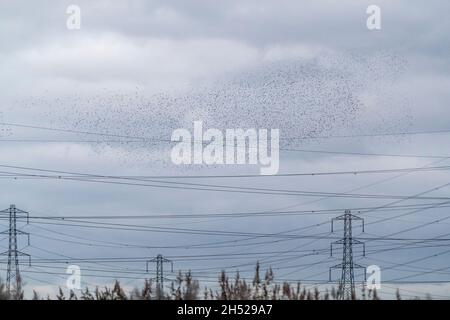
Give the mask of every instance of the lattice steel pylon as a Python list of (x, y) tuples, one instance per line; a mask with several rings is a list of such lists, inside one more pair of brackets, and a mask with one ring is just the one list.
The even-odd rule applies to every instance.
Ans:
[(8, 295), (10, 299), (19, 299), (22, 294), (22, 281), (19, 269), (19, 256), (24, 256), (28, 257), (30, 266), (31, 264), (31, 256), (18, 250), (17, 235), (26, 235), (28, 238), (28, 246), (30, 242), (29, 234), (17, 229), (17, 218), (26, 218), (28, 224), (28, 213), (16, 208), (15, 205), (11, 205), (10, 208), (0, 211), (0, 213), (5, 213), (9, 214), (9, 229), (0, 233), (1, 234), (8, 234), (9, 242), (8, 250), (0, 254), (8, 256), (7, 269), (7, 273), (6, 282)]
[(350, 210), (346, 210), (344, 214), (332, 219), (331, 231), (333, 233), (334, 221), (344, 221), (344, 234), (343, 238), (332, 243), (330, 249), (332, 257), (333, 253), (333, 245), (337, 244), (342, 245), (342, 262), (334, 266), (330, 267), (329, 274), (330, 282), (331, 280), (331, 269), (341, 269), (341, 276), (338, 289), (337, 296), (338, 299), (353, 299), (355, 295), (355, 290), (354, 269), (359, 268), (366, 269), (362, 266), (353, 262), (353, 245), (363, 245), (363, 256), (365, 256), (365, 244), (362, 242), (352, 237), (352, 221), (357, 220), (362, 221), (362, 230), (364, 233), (364, 220), (357, 216), (351, 214)]
[(151, 263), (155, 263), (156, 261), (156, 296), (158, 300), (162, 299), (164, 296), (164, 274), (163, 267), (164, 263), (170, 263), (171, 265), (171, 272), (173, 272), (173, 263), (172, 261), (165, 258), (160, 254), (158, 254), (156, 258), (147, 261), (147, 272), (149, 271), (148, 264)]

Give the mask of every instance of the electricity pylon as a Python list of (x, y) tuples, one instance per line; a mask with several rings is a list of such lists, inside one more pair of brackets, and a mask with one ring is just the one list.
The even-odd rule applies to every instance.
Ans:
[(0, 254), (1, 255), (8, 255), (7, 274), (6, 280), (7, 282), (7, 290), (8, 294), (11, 299), (19, 299), (22, 294), (22, 281), (19, 269), (19, 256), (24, 256), (28, 257), (29, 265), (31, 265), (31, 256), (18, 250), (17, 235), (26, 235), (28, 238), (28, 246), (30, 242), (29, 234), (17, 229), (16, 222), (17, 218), (26, 218), (28, 223), (28, 213), (16, 208), (15, 205), (11, 205), (10, 208), (0, 211), (0, 213), (5, 213), (9, 214), (9, 229), (5, 231), (1, 232), (1, 234), (8, 234), (9, 240), (9, 245), (8, 250)]
[(150, 271), (148, 267), (149, 263), (154, 263), (156, 262), (156, 296), (158, 300), (162, 299), (164, 296), (164, 284), (163, 286), (164, 280), (163, 267), (164, 263), (170, 263), (171, 265), (171, 272), (173, 272), (173, 263), (172, 261), (165, 258), (160, 254), (158, 254), (156, 258), (151, 259), (146, 262), (147, 266), (146, 268), (147, 272)]
[(334, 266), (330, 267), (329, 276), (331, 282), (331, 269), (341, 269), (341, 275), (337, 295), (338, 299), (352, 299), (355, 294), (354, 271), (355, 268), (359, 268), (366, 269), (362, 266), (353, 262), (353, 245), (363, 245), (363, 256), (365, 256), (365, 244), (362, 242), (352, 237), (352, 220), (358, 220), (362, 222), (362, 230), (364, 233), (364, 220), (357, 216), (351, 214), (350, 210), (346, 210), (344, 214), (332, 219), (331, 231), (333, 233), (334, 221), (344, 221), (344, 234), (343, 238), (332, 243), (330, 249), (332, 257), (333, 253), (333, 245), (338, 244), (343, 246), (342, 262)]

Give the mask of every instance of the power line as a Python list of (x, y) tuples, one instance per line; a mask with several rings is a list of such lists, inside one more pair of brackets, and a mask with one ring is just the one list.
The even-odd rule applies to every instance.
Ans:
[[(146, 179), (142, 181), (157, 183), (155, 184), (140, 183), (117, 181), (112, 181), (84, 179), (78, 178), (58, 178), (58, 179), (76, 181), (81, 181), (95, 183), (112, 184), (134, 186), (189, 190), (223, 192), (253, 194), (278, 195), (291, 196), (325, 197), (338, 198), (356, 198), (379, 199), (416, 199), (437, 200), (450, 199), (447, 197), (428, 197), (412, 196), (390, 195), (364, 194), (356, 194), (332, 192), (304, 191), (300, 190), (275, 189), (271, 188), (264, 188), (244, 187), (225, 185), (207, 184), (176, 182), (171, 181), (151, 180)], [(42, 171), (63, 172), (59, 171), (43, 169), (37, 169), (22, 167), (16, 167), (17, 168)], [(87, 177), (95, 177), (101, 179), (99, 176), (88, 174), (82, 174)], [(13, 166), (0, 165), (0, 167), (15, 167)]]
[[(251, 174), (233, 175), (152, 175), (154, 176), (148, 175), (102, 175), (82, 173), (83, 174), (72, 173), (65, 175), (60, 174), (56, 175), (47, 175), (0, 171), (2, 177), (19, 178), (56, 178), (60, 179), (67, 178), (84, 178), (88, 177), (94, 179), (114, 179), (118, 180), (122, 179), (131, 180), (139, 180), (137, 181), (152, 179), (190, 179), (243, 178), (260, 178), (287, 177), (310, 176), (347, 175), (376, 174), (398, 173), (405, 172), (418, 172), (441, 171), (450, 170), (450, 166), (430, 166), (426, 167), (419, 167), (403, 168), (385, 169), (363, 170), (340, 171), (310, 172), (286, 173), (281, 173), (270, 175)], [(70, 173), (68, 172), (35, 168), (12, 166), (4, 165), (0, 165), (0, 167), (5, 167), (25, 170), (42, 171), (60, 173)]]
[[(434, 130), (412, 131), (393, 132), (371, 133), (360, 134), (338, 135), (307, 136), (297, 137), (280, 137), (280, 140), (308, 140), (323, 139), (346, 138), (374, 137), (391, 136), (415, 135), (438, 134), (450, 133), (450, 129), (443, 129), (441, 130)], [(100, 132), (86, 131), (71, 129), (58, 128), (25, 124), (6, 122), (0, 122), (0, 125), (33, 129), (51, 131), (82, 134), (114, 137), (119, 138), (123, 138), (145, 140), (166, 142), (171, 142), (171, 140), (157, 137), (143, 137)]]

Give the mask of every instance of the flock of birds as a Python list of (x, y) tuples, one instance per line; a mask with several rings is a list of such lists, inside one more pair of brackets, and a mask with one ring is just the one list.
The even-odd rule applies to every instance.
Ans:
[[(51, 91), (40, 97), (34, 96), (17, 102), (15, 109), (32, 109), (45, 124), (57, 128), (70, 129), (79, 132), (65, 135), (72, 138), (91, 140), (93, 149), (101, 153), (107, 148), (111, 148), (124, 161), (167, 165), (171, 158), (167, 156), (171, 144), (167, 142), (175, 128), (191, 129), (195, 120), (203, 121), (204, 128), (215, 128), (222, 130), (229, 128), (253, 128), (280, 129), (281, 147), (288, 148), (305, 143), (304, 138), (350, 132), (367, 132), (370, 127), (381, 123), (384, 129), (394, 130), (403, 125), (408, 114), (406, 104), (396, 106), (396, 116), (386, 109), (377, 115), (376, 124), (372, 113), (368, 116), (364, 98), (367, 93), (377, 98), (388, 93), (389, 83), (405, 70), (405, 62), (394, 54), (376, 54), (369, 58), (359, 55), (349, 54), (344, 55), (329, 55), (314, 59), (300, 60), (284, 60), (264, 63), (237, 73), (225, 75), (219, 79), (191, 85), (190, 89), (148, 94), (138, 85), (133, 92), (118, 92), (105, 89), (93, 94), (74, 93), (69, 95), (53, 95)], [(11, 129), (2, 126), (2, 136), (15, 133)], [(107, 133), (100, 136), (94, 133)]]

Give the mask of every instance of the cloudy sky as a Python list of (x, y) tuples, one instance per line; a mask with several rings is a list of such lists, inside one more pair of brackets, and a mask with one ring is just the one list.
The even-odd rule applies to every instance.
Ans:
[[(366, 240), (367, 257), (355, 256), (359, 265), (379, 265), (382, 271), (382, 291), (388, 299), (394, 288), (401, 287), (404, 295), (450, 297), (448, 256), (444, 245), (449, 221), (445, 206), (447, 196), (450, 117), (450, 65), (448, 60), (450, 23), (444, 14), (450, 5), (445, 1), (226, 1), (15, 1), (1, 0), (0, 9), (0, 123), (1, 206), (7, 209), (11, 203), (35, 216), (27, 226), (22, 219), (18, 226), (32, 235), (30, 245), (20, 238), (20, 249), (32, 256), (32, 266), (21, 260), (22, 277), (30, 289), (52, 293), (59, 286), (66, 286), (66, 261), (81, 266), (83, 286), (110, 284), (117, 277), (130, 289), (155, 272), (145, 273), (145, 259), (160, 253), (172, 259), (176, 270), (191, 270), (204, 285), (212, 285), (219, 270), (240, 271), (249, 277), (257, 259), (266, 268), (272, 266), (278, 279), (314, 284), (328, 281), (328, 268), (340, 262), (339, 250), (330, 258), (328, 244), (342, 236), (342, 226), (330, 234), (330, 220), (348, 208), (366, 218), (365, 234), (356, 225), (353, 233)], [(170, 136), (176, 127), (191, 130), (195, 120), (203, 121), (205, 128), (260, 128), (280, 130), (280, 174), (292, 173), (345, 172), (433, 167), (427, 171), (410, 170), (357, 174), (258, 177), (258, 165), (176, 166), (170, 160)], [(381, 8), (381, 30), (368, 30), (366, 8), (374, 3)], [(81, 29), (67, 29), (67, 6), (76, 5), (81, 9)], [(155, 179), (143, 182), (144, 176), (188, 176), (193, 175), (250, 175), (254, 177)], [(38, 219), (47, 216), (123, 216), (66, 222)], [(125, 262), (76, 261), (101, 258), (124, 258)], [(201, 217), (157, 218), (148, 216), (187, 214)], [(223, 185), (234, 191), (269, 189), (273, 192), (225, 192)], [(109, 176), (104, 178), (80, 177), (80, 173)], [(140, 179), (112, 179), (111, 176), (138, 176)], [(310, 214), (307, 210), (332, 210), (325, 214)], [(2, 278), (6, 278), (6, 260), (2, 260)], [(0, 244), (7, 251), (7, 237)], [(8, 228), (5, 214), (1, 226)]]

